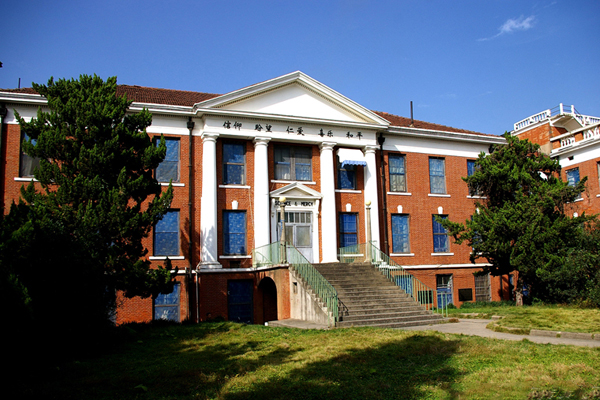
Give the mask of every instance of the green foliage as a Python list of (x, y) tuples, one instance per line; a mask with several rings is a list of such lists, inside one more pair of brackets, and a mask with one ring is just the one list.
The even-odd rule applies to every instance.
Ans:
[(128, 296), (148, 296), (169, 290), (172, 284), (170, 266), (150, 270), (150, 262), (142, 258), (148, 253), (140, 241), (148, 235), (151, 228), (167, 211), (172, 198), (172, 188), (161, 194), (161, 187), (153, 177), (153, 171), (165, 157), (166, 147), (162, 139), (159, 147), (153, 145), (145, 130), (151, 123), (151, 114), (145, 110), (136, 114), (127, 113), (130, 101), (116, 96), (116, 78), (109, 78), (105, 83), (101, 78), (82, 75), (79, 80), (49, 80), (47, 85), (33, 84), (33, 88), (47, 99), (50, 112), (38, 111), (37, 116), (28, 123), (16, 113), (21, 129), (31, 139), (23, 142), (23, 149), (30, 156), (40, 158), (40, 166), (33, 172), (39, 184), (32, 183), (21, 191), (22, 201), (13, 205), (3, 224), (0, 260), (3, 272), (31, 301), (22, 303), (31, 308), (35, 324), (46, 324), (60, 331), (89, 331), (108, 322), (114, 310), (116, 290), (121, 290)]
[(521, 140), (506, 133), (507, 145), (497, 145), (489, 155), (481, 154), (476, 162), (476, 172), (465, 180), (471, 190), (478, 190), (483, 197), (482, 201), (477, 202), (472, 218), (463, 224), (446, 220), (440, 221), (458, 244), (467, 243), (473, 250), (470, 257), (472, 262), (482, 258), (492, 265), (484, 269), (495, 276), (507, 274), (515, 271), (519, 272), (518, 292), (522, 289), (523, 282), (527, 282), (531, 297), (547, 301), (568, 301), (581, 292), (581, 287), (573, 281), (574, 271), (568, 268), (568, 261), (586, 233), (582, 225), (594, 218), (586, 215), (571, 217), (568, 212), (569, 204), (575, 201), (585, 188), (586, 177), (573, 187), (560, 179), (560, 162), (540, 152), (539, 146), (526, 140)]

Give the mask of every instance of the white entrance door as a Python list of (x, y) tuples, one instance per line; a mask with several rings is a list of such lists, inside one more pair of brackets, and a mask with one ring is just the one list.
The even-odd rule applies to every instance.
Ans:
[[(312, 225), (312, 212), (294, 212), (285, 212), (286, 243), (290, 244), (297, 248), (302, 255), (311, 263), (313, 262)], [(278, 226), (278, 239), (281, 234), (280, 214), (278, 214)]]

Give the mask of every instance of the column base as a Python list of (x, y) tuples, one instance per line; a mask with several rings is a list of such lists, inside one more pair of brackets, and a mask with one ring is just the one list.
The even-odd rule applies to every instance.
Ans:
[(221, 264), (215, 261), (208, 261), (204, 262), (200, 262), (197, 267), (199, 269), (221, 269), (223, 268)]

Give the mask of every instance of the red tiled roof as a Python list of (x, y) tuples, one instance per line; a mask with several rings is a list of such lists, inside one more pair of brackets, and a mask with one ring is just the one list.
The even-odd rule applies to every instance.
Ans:
[(117, 95), (119, 96), (126, 95), (128, 100), (144, 103), (171, 105), (189, 106), (190, 107), (197, 103), (220, 96), (219, 94), (214, 94), (188, 91), (165, 89), (151, 88), (138, 86), (122, 85), (117, 85)]
[(32, 88), (21, 88), (17, 89), (0, 89), (0, 91), (5, 92), (13, 93), (32, 94), (39, 94)]
[[(139, 86), (125, 85), (117, 85), (117, 95), (121, 96), (126, 95), (128, 100), (143, 103), (185, 106), (190, 107), (197, 103), (220, 96), (220, 94), (216, 94), (178, 90), (153, 88)], [(413, 128), (432, 130), (488, 136), (496, 136), (487, 134), (421, 121), (413, 120)], [(401, 127), (410, 127), (411, 123), (411, 119), (384, 112), (372, 111), (390, 122), (392, 126)], [(0, 91), (15, 93), (34, 94), (38, 93), (31, 88), (22, 88), (20, 89), (0, 89)]]
[[(443, 125), (426, 122), (417, 120), (413, 120), (412, 127), (420, 129), (434, 130), (448, 132), (462, 133), (479, 135), (486, 136), (497, 136), (457, 128), (450, 127)], [(376, 111), (372, 111), (390, 122), (392, 126), (401, 127), (411, 127), (411, 119), (391, 114), (384, 112)]]

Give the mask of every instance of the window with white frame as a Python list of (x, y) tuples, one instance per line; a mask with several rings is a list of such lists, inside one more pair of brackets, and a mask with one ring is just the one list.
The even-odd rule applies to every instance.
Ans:
[[(155, 175), (158, 182), (179, 182), (180, 178), (180, 141), (176, 138), (165, 138), (166, 148), (166, 154), (165, 158), (156, 169)], [(158, 146), (161, 140), (156, 140), (156, 145)]]
[(223, 213), (223, 251), (225, 255), (247, 255), (246, 238), (246, 211), (230, 210), (225, 210)]
[(406, 214), (392, 214), (391, 218), (392, 228), (392, 253), (410, 253), (409, 238), (409, 216)]
[[(28, 155), (21, 149), (19, 176), (22, 177), (29, 178), (34, 176), (34, 172), (35, 168), (39, 167), (40, 159), (36, 157), (32, 157)], [(29, 136), (25, 133), (23, 133), (22, 141), (29, 141)], [(37, 144), (35, 138), (32, 142), (33, 145)]]
[[(577, 185), (580, 181), (580, 179), (579, 168), (572, 168), (574, 169), (567, 170), (566, 173), (568, 184), (573, 187)], [(581, 198), (581, 194), (579, 194), (578, 198), (580, 199)]]
[[(475, 160), (467, 160), (467, 176), (469, 177), (475, 174), (475, 173), (477, 169)], [(469, 195), (472, 196), (479, 196), (481, 195), (481, 191), (479, 187), (475, 186), (476, 187), (469, 187)]]
[(390, 192), (407, 192), (406, 177), (405, 156), (396, 154), (390, 154), (388, 158), (389, 173), (390, 185)]
[(435, 194), (446, 194), (445, 167), (445, 158), (430, 157), (429, 160), (430, 191), (430, 193)]
[(344, 247), (356, 245), (358, 244), (357, 214), (358, 213), (339, 213), (340, 223), (340, 247)]
[(161, 220), (157, 222), (154, 228), (154, 235), (153, 256), (177, 256), (180, 254), (179, 243), (179, 210), (169, 210)]
[(307, 181), (312, 181), (312, 150), (310, 147), (292, 146), (276, 146), (274, 150), (275, 175), (275, 179), (280, 180)]
[(446, 229), (442, 225), (441, 223), (437, 221), (436, 217), (440, 217), (442, 219), (447, 219), (447, 215), (433, 215), (432, 219), (433, 235), (433, 243), (434, 253), (449, 253), (449, 240)]
[(245, 144), (241, 143), (223, 143), (223, 183), (227, 185), (241, 185), (245, 184)]
[(160, 293), (154, 300), (154, 320), (166, 320), (180, 322), (180, 285), (178, 282), (173, 285), (173, 291), (169, 293)]

